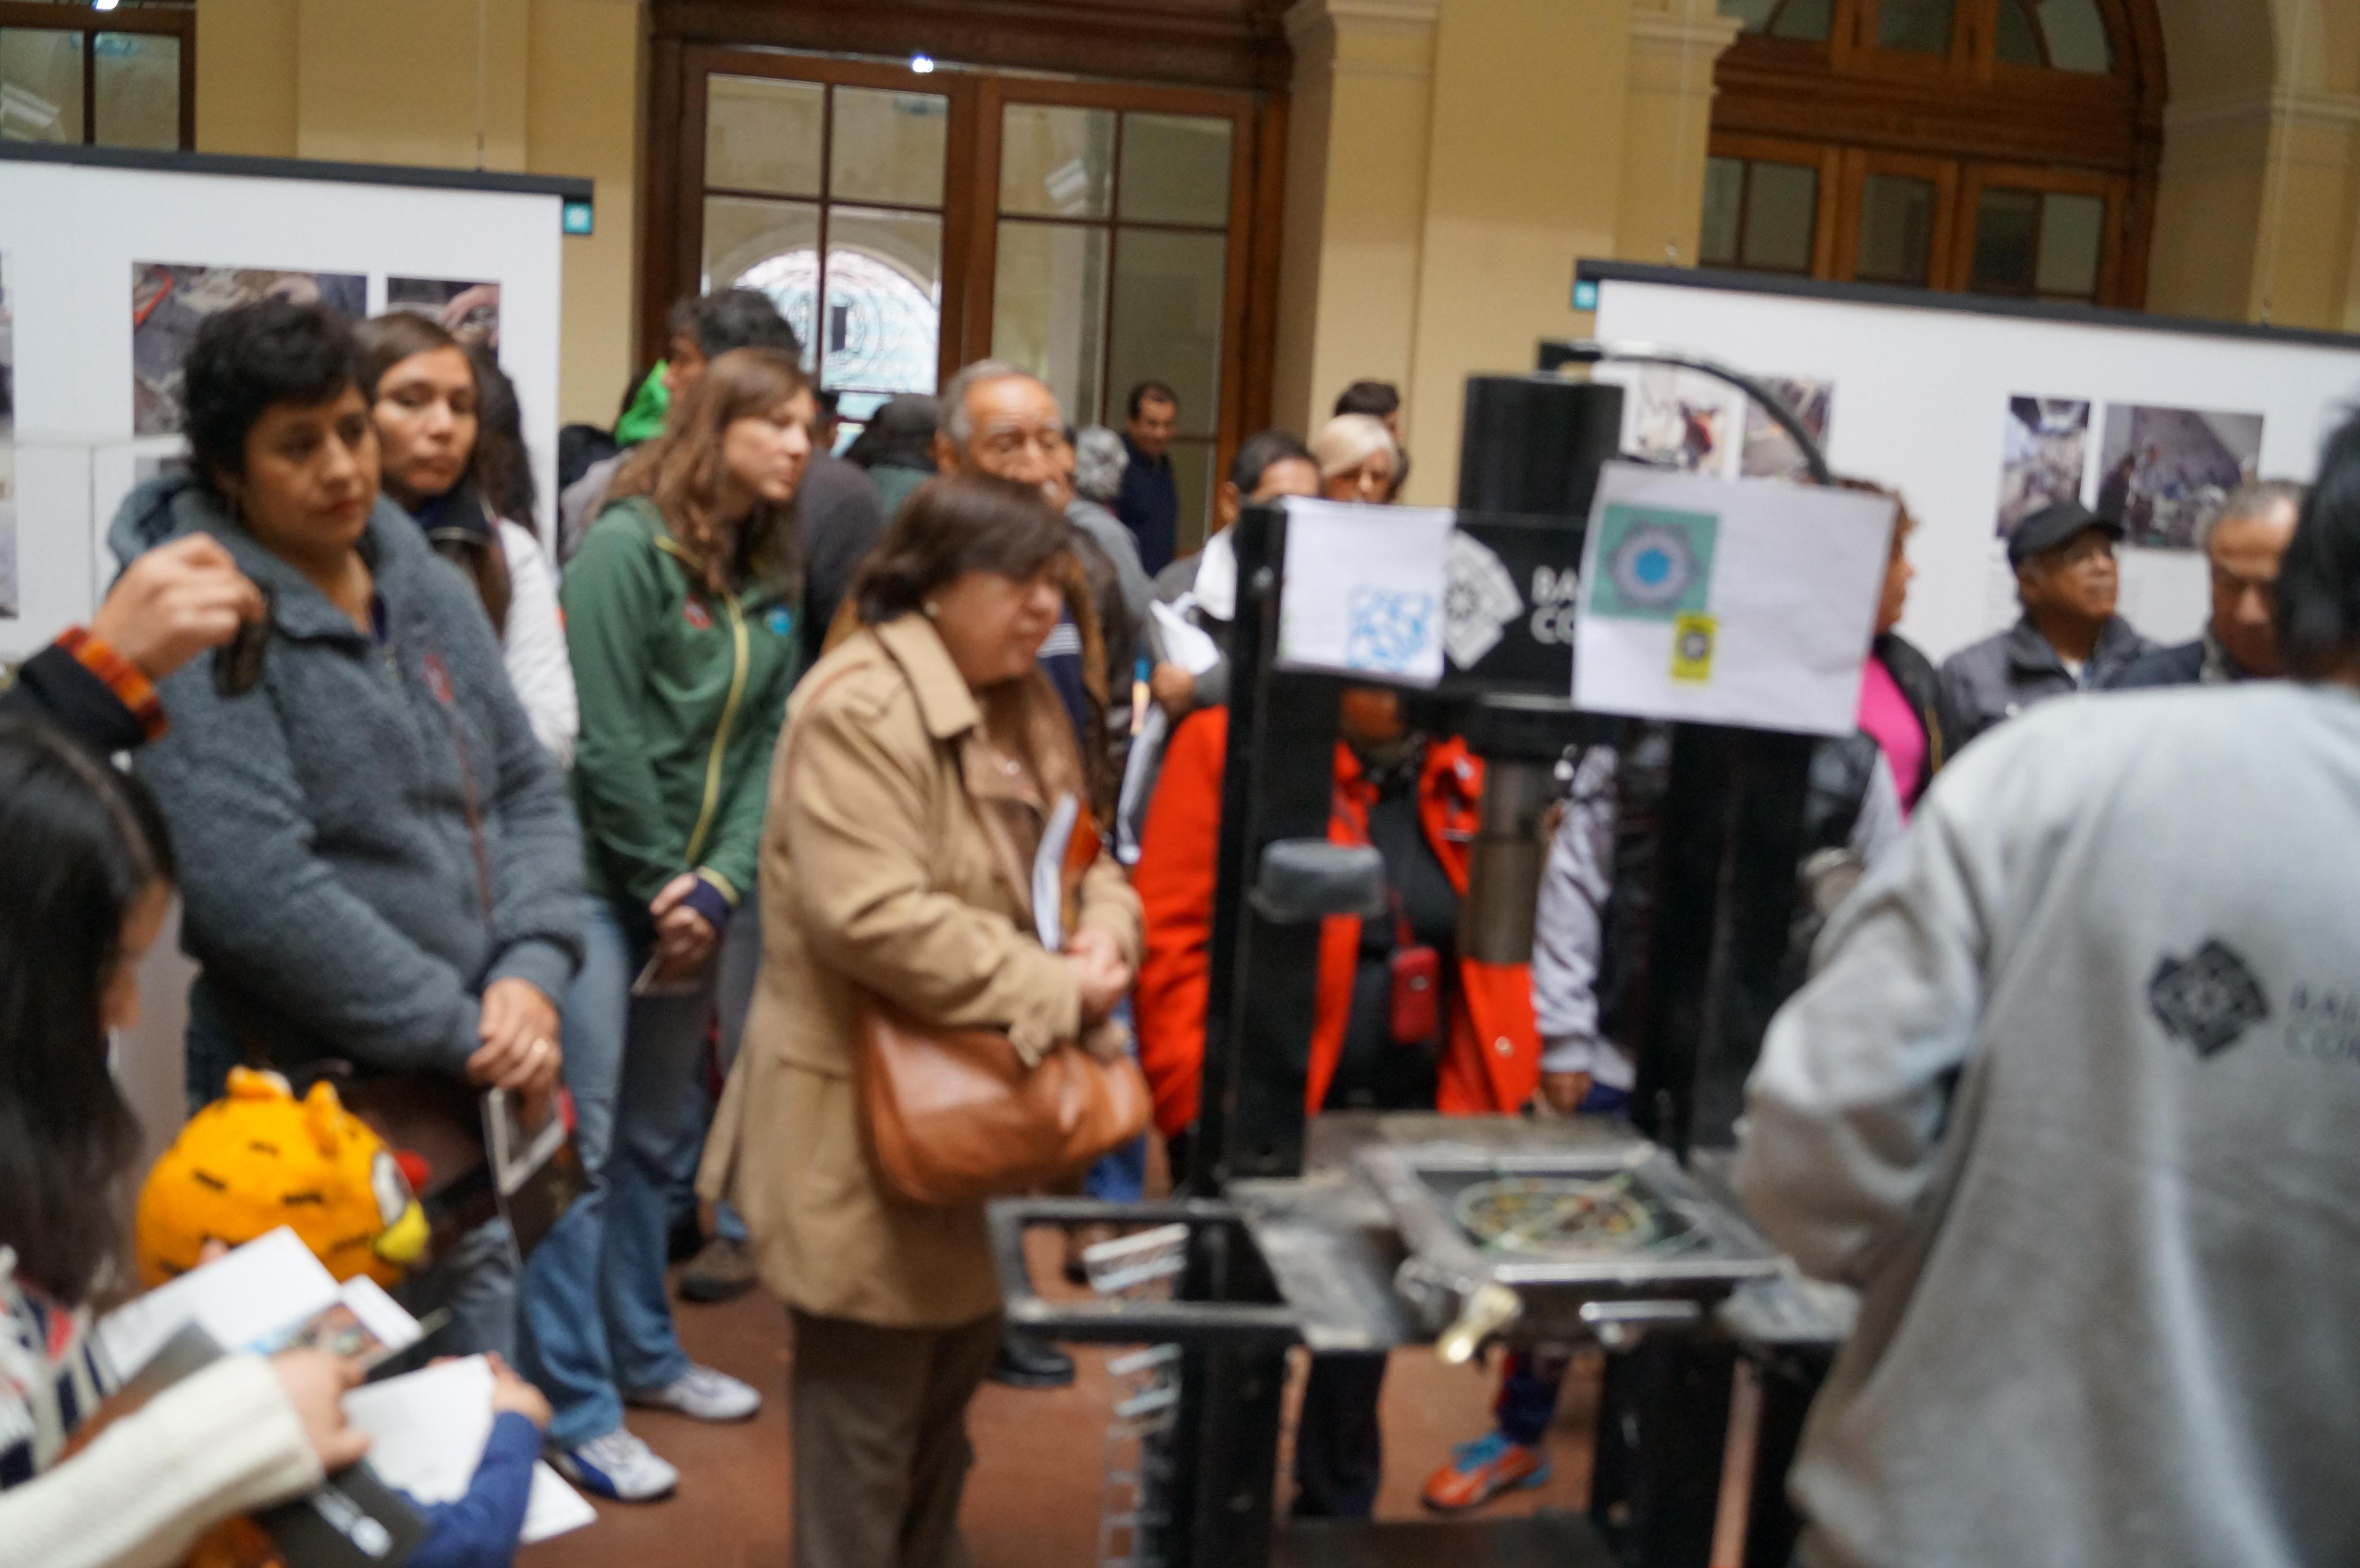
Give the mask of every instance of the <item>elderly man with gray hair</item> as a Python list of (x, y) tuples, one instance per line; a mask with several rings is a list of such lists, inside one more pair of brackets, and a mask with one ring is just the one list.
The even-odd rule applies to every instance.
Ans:
[(2125, 666), (2109, 683), (2109, 690), (2131, 690), (2190, 684), (2218, 684), (2282, 676), (2285, 665), (2273, 622), (2272, 603), (2280, 563), (2293, 538), (2307, 489), (2297, 482), (2276, 480), (2245, 484), (2232, 492), (2200, 530), (2198, 542), (2210, 572), (2212, 614), (2203, 634), (2192, 642), (2151, 652)]

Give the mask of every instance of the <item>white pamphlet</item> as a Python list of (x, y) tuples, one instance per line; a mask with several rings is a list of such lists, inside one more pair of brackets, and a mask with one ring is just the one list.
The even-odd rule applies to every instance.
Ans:
[(1052, 810), (1032, 864), (1032, 890), (1037, 937), (1049, 953), (1064, 950), (1063, 870), (1082, 806), (1078, 797), (1070, 791), (1060, 796)]
[[(427, 1505), (454, 1503), (465, 1496), (487, 1444), (494, 1421), (490, 1404), (495, 1378), (485, 1357), (472, 1356), (355, 1388), (343, 1400), (348, 1420), (370, 1436), (369, 1464), (380, 1479)], [(544, 1463), (537, 1460), (521, 1541), (528, 1545), (595, 1522), (594, 1508)]]
[(1455, 515), (1448, 509), (1372, 506), (1291, 497), (1285, 501), (1287, 526), (1277, 663), (1284, 668), (1377, 677), (1399, 684), (1433, 686), (1444, 674), (1446, 564)]
[(1617, 462), (1602, 470), (1585, 542), (1575, 643), (1573, 700), (1584, 711), (1830, 735), (1853, 733), (1861, 681), (1886, 569), (1894, 516), (1893, 503), (1877, 495), (1765, 480), (1733, 481)]
[(406, 1348), (422, 1336), (420, 1323), (373, 1281), (361, 1275), (340, 1286), (291, 1229), (280, 1227), (136, 1299), (99, 1321), (95, 1336), (113, 1367), (124, 1377), (134, 1376), (181, 1327), (193, 1323), (224, 1350), (273, 1350), (297, 1345), (313, 1345), (367, 1360)]

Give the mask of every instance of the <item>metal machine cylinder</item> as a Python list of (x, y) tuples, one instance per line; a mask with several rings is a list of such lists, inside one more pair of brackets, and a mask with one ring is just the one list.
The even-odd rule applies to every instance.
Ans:
[[(1619, 452), (1623, 392), (1615, 386), (1544, 375), (1473, 376), (1467, 382), (1459, 496), (1459, 510), (1557, 518), (1569, 532), (1586, 522), (1601, 466)], [(1547, 699), (1487, 697), (1465, 714), (1460, 732), (1486, 763), (1485, 790), (1458, 933), (1461, 953), (1483, 963), (1522, 964), (1531, 957), (1537, 898), (1546, 852), (1541, 826), (1571, 709), (1569, 686)]]
[(1470, 376), (1465, 396), (1458, 506), (1462, 510), (1564, 517), (1577, 528), (1588, 514), (1601, 465), (1618, 454), (1623, 398), (1620, 386), (1547, 375)]
[(1488, 760), (1479, 825), (1470, 858), (1470, 891), (1460, 909), (1458, 940), (1461, 955), (1485, 964), (1517, 964), (1529, 962), (1534, 942), (1538, 894), (1546, 855), (1541, 824), (1553, 791), (1554, 774), (1551, 763), (1514, 758)]

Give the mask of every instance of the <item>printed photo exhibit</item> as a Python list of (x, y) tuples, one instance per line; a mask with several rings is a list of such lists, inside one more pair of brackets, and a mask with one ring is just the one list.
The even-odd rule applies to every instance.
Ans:
[(2056, 502), (2078, 497), (2081, 491), (2092, 407), (2086, 400), (2019, 395), (2009, 397), (2005, 420), (1996, 532), (2006, 538), (2025, 517)]
[(498, 348), (500, 290), (499, 283), (393, 278), (387, 279), (387, 309), (426, 316), (443, 327), (463, 343)]
[(2130, 545), (2185, 550), (2196, 549), (2198, 526), (2236, 485), (2256, 478), (2265, 421), (2263, 415), (2113, 403), (2103, 416), (2100, 473), (2092, 509), (2121, 520)]
[(1725, 466), (1732, 420), (1732, 393), (1715, 380), (1668, 368), (1649, 365), (1626, 386), (1624, 450), (1637, 460), (1653, 465), (1701, 473), (1717, 473)]
[(171, 263), (135, 262), (132, 281), (135, 435), (145, 436), (177, 434), (182, 427), (181, 368), (197, 331), (207, 316), (246, 302), (275, 296), (303, 302), (322, 302), (357, 321), (366, 316), (366, 278), (360, 274), (327, 274)]
[[(1808, 467), (1800, 451), (1787, 432), (1756, 401), (1747, 399), (1741, 471), (1743, 476), (1802, 480), (1808, 476)], [(1834, 386), (1830, 380), (1782, 376), (1759, 377), (1764, 387), (1797, 416), (1805, 427), (1824, 450), (1830, 438), (1830, 419)]]

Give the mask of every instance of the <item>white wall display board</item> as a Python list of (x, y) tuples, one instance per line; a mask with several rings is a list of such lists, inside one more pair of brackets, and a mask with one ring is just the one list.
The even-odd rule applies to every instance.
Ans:
[[(1583, 261), (1575, 303), (1596, 310), (1595, 336), (1609, 343), (1644, 343), (1707, 357), (1797, 392), (1808, 422), (1822, 430), (1832, 468), (1898, 488), (1919, 525), (1908, 549), (1917, 574), (1901, 629), (1937, 659), (2013, 622), (2017, 613), (2002, 530), (2045, 502), (2069, 494), (2126, 518), (2120, 610), (2148, 636), (2168, 644), (2196, 637), (2209, 611), (2209, 573), (2192, 548), (2195, 521), (2242, 477), (2311, 479), (2322, 437), (2360, 397), (2360, 339), (1873, 287)], [(1626, 386), (1625, 452), (1727, 477), (1783, 472), (1783, 457), (1732, 387), (1686, 373), (1607, 364), (1596, 374)]]
[(116, 506), (134, 484), (178, 457), (178, 360), (205, 314), (245, 299), (278, 292), (375, 314), (394, 307), (429, 311), (471, 338), (491, 340), (519, 394), (547, 534), (553, 517), (562, 251), (566, 204), (590, 201), (588, 180), (10, 144), (0, 158), (0, 378), (11, 386), (14, 418), (0, 412), (0, 660), (21, 659), (91, 612), (115, 568), (104, 539)]

